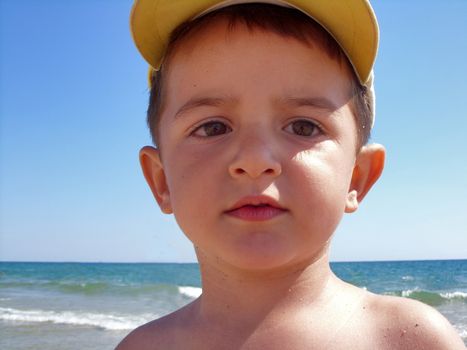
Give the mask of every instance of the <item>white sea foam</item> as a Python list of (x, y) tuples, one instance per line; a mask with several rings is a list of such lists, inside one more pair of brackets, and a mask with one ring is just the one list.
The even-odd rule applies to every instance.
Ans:
[(467, 339), (467, 325), (463, 324), (455, 324), (453, 325), (456, 330), (461, 338), (464, 340)]
[(446, 299), (467, 299), (467, 293), (465, 292), (456, 291), (454, 292), (440, 293), (441, 297), (445, 298)]
[(178, 289), (180, 294), (187, 296), (194, 299), (198, 298), (202, 293), (202, 289), (197, 287), (185, 286), (179, 286)]
[(402, 297), (406, 297), (406, 298), (413, 294), (415, 292), (419, 291), (419, 289), (417, 288), (413, 289), (411, 289), (405, 290), (401, 292)]
[(414, 277), (409, 275), (405, 276), (402, 276), (402, 280), (406, 281), (410, 281), (414, 280)]
[(59, 324), (78, 325), (96, 327), (109, 330), (128, 330), (133, 329), (147, 322), (152, 319), (157, 318), (157, 315), (119, 315), (92, 313), (87, 312), (57, 311), (33, 310), (21, 310), (9, 308), (0, 308), (0, 320), (3, 320), (16, 322), (37, 323), (49, 322)]

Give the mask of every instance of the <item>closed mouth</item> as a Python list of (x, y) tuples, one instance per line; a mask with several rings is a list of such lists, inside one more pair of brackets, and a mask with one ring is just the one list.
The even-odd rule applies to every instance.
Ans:
[(267, 196), (262, 195), (258, 196), (247, 196), (236, 202), (228, 211), (232, 211), (238, 209), (242, 207), (271, 207), (283, 210), (285, 210), (274, 198)]
[(229, 215), (243, 220), (250, 221), (262, 221), (271, 219), (287, 211), (287, 209), (283, 208), (276, 200), (271, 197), (265, 196), (249, 196), (243, 198), (234, 204), (232, 208), (225, 212)]

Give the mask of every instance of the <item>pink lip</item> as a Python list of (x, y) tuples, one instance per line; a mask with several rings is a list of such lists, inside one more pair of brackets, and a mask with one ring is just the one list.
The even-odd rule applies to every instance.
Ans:
[(232, 209), (226, 211), (226, 214), (243, 220), (252, 221), (263, 221), (271, 219), (287, 211), (287, 210), (280, 206), (278, 202), (272, 198), (267, 196), (248, 196), (243, 198), (239, 201), (233, 205)]

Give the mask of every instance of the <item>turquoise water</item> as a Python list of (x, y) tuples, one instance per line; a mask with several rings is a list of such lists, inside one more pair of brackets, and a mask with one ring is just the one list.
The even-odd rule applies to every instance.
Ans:
[[(116, 264), (68, 263), (18, 263), (0, 262), (0, 348), (5, 350), (22, 349), (112, 349), (132, 329), (148, 321), (162, 316), (188, 303), (201, 293), (199, 273), (197, 264)], [(447, 317), (467, 344), (467, 260), (452, 260), (448, 261), (376, 262), (331, 263), (333, 271), (344, 280), (373, 292), (414, 298), (433, 306)]]

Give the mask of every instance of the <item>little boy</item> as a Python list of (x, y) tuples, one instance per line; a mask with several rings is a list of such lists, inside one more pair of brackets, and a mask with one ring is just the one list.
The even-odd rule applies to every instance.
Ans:
[(121, 342), (119, 349), (464, 349), (464, 345), (450, 324), (432, 308), (413, 300), (376, 295), (343, 282), (332, 273), (328, 259), (328, 249), (333, 234), (344, 213), (353, 213), (383, 171), (385, 150), (381, 145), (367, 143), (374, 118), (374, 99), (372, 85), (372, 69), (377, 50), (378, 28), (373, 11), (366, 0), (221, 1), (211, 0), (141, 0), (135, 2), (132, 13), (131, 28), (136, 45), (151, 67), (151, 91), (148, 122), (156, 148), (144, 146), (139, 155), (145, 177), (162, 211), (174, 215), (183, 232), (193, 242), (201, 271), (203, 293), (197, 300), (175, 312), (136, 329)]

